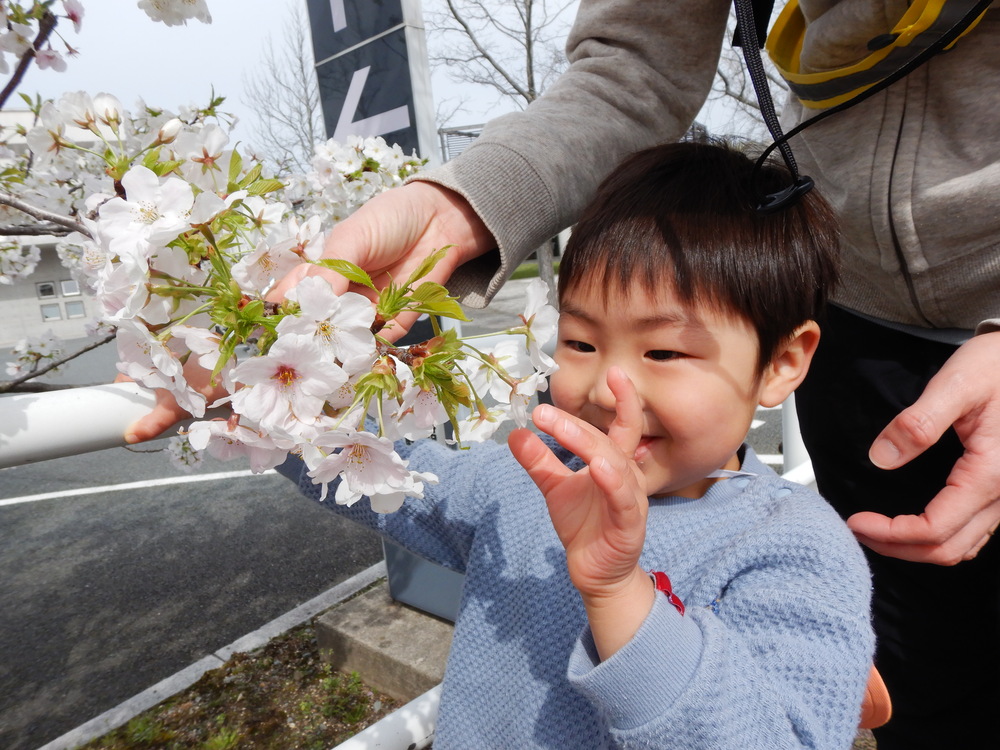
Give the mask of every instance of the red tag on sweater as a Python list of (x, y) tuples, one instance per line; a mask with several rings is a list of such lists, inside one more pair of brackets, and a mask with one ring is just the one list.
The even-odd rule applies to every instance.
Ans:
[(682, 616), (685, 612), (685, 606), (679, 597), (673, 592), (671, 583), (669, 578), (665, 573), (658, 571), (650, 571), (649, 574), (653, 581), (656, 589), (663, 592), (667, 595), (669, 601), (677, 610)]

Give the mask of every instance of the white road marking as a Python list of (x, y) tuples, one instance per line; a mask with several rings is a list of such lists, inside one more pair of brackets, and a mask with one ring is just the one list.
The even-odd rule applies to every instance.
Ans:
[[(120, 484), (81, 488), (4, 499), (0, 500), (0, 507), (39, 501), (120, 491), (143, 489), (165, 486), (240, 478), (255, 475), (251, 470), (243, 470), (229, 472), (160, 478)], [(261, 473), (259, 476), (275, 474), (275, 470), (271, 469)]]

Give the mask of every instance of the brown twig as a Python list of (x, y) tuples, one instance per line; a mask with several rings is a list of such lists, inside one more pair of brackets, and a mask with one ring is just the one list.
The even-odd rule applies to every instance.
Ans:
[(83, 225), (70, 218), (32, 205), (4, 191), (0, 191), (0, 205), (6, 205), (30, 216), (40, 221), (49, 222), (80, 233), (92, 238), (90, 231)]
[(52, 223), (45, 225), (10, 225), (0, 227), (0, 236), (64, 236), (69, 234), (72, 230), (65, 226), (57, 225)]
[(93, 343), (81, 348), (75, 352), (60, 359), (53, 361), (41, 368), (28, 373), (18, 378), (0, 384), (0, 393), (12, 392), (19, 385), (29, 380), (40, 376), (78, 357), (87, 352), (97, 348), (109, 342), (115, 338), (116, 334), (110, 333)]
[(58, 18), (47, 9), (40, 19), (38, 32), (31, 48), (23, 54), (10, 80), (0, 94), (0, 110), (4, 107), (8, 98), (13, 94), (22, 81), (32, 61), (36, 55), (36, 50), (40, 49), (45, 43), (57, 25)]

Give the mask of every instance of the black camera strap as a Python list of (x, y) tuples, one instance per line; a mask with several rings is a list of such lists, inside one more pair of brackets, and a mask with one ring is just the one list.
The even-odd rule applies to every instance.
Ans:
[(793, 185), (778, 192), (762, 196), (757, 208), (759, 213), (768, 214), (790, 205), (811, 189), (813, 180), (800, 174), (789, 143), (790, 139), (812, 124), (854, 106), (901, 79), (931, 58), (954, 43), (992, 4), (992, 0), (980, 0), (962, 15), (939, 36), (895, 71), (842, 103), (824, 110), (815, 116), (800, 123), (787, 133), (783, 134), (770, 92), (760, 52), (773, 6), (773, 0), (733, 0), (738, 24), (732, 45), (740, 46), (761, 110), (762, 115), (773, 141), (756, 162), (755, 172), (759, 170), (773, 151), (778, 149), (793, 178)]

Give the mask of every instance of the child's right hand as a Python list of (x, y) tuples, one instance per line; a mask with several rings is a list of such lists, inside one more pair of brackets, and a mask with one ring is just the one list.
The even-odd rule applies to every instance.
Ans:
[[(155, 389), (156, 404), (151, 412), (128, 427), (125, 432), (125, 441), (130, 444), (155, 439), (180, 422), (191, 418), (190, 414), (179, 406), (171, 393), (163, 389)], [(184, 376), (190, 386), (206, 397), (208, 405), (229, 394), (219, 385), (211, 386), (211, 372), (198, 365), (196, 357), (192, 357), (184, 364)], [(132, 379), (120, 374), (114, 382), (126, 382)]]
[(584, 601), (598, 650), (604, 659), (632, 638), (652, 606), (654, 589), (649, 577), (637, 564), (644, 544), (648, 502), (645, 478), (633, 458), (642, 430), (642, 409), (633, 385), (622, 370), (613, 367), (608, 374), (608, 384), (616, 398), (616, 417), (607, 433), (553, 406), (541, 405), (533, 412), (533, 423), (588, 464), (576, 473), (566, 467), (536, 435), (525, 429), (513, 431), (508, 441), (513, 454), (545, 496), (553, 526), (566, 549), (569, 575)]

